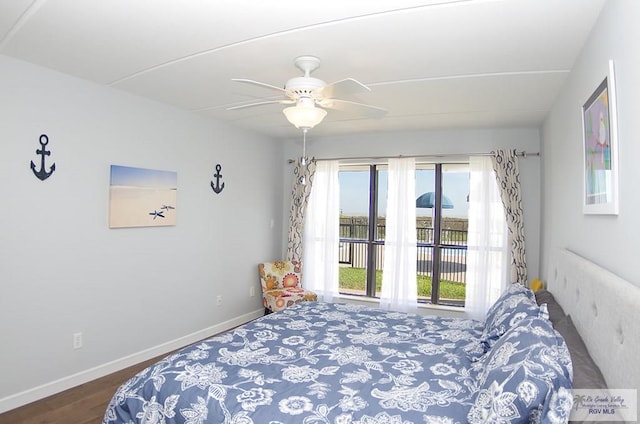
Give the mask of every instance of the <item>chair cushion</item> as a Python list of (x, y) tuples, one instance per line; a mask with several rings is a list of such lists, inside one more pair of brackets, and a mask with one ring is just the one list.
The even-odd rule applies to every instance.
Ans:
[(304, 301), (317, 301), (317, 295), (311, 291), (307, 291), (301, 288), (293, 287), (294, 288), (289, 288), (269, 290), (263, 292), (263, 299), (264, 307), (274, 312), (279, 311), (296, 303)]
[(259, 264), (258, 268), (263, 292), (269, 290), (300, 287), (301, 273), (300, 263), (297, 261), (272, 261)]

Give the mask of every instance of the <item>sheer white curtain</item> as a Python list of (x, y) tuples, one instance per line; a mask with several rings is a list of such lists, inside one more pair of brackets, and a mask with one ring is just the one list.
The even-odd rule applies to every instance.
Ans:
[(339, 161), (318, 161), (315, 173), (314, 180), (306, 211), (303, 232), (303, 283), (304, 287), (317, 293), (320, 300), (331, 302), (339, 292), (339, 272), (338, 268), (339, 256), (339, 218), (340, 208), (339, 181), (338, 177), (339, 167)]
[(401, 158), (399, 159), (389, 159), (387, 203), (383, 273), (380, 306), (385, 309), (408, 312), (417, 310), (417, 293), (416, 270), (417, 246), (415, 190), (415, 158)]
[(470, 158), (470, 179), (467, 272), (465, 311), (470, 318), (481, 320), (485, 317), (487, 311), (507, 287), (510, 261), (505, 210), (502, 201), (491, 159), (487, 156)]

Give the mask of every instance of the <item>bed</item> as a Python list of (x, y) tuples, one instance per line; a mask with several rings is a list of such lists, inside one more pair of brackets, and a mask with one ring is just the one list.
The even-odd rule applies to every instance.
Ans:
[[(630, 283), (595, 263), (569, 250), (556, 248), (550, 256), (550, 262), (546, 277), (548, 289), (562, 309), (554, 325), (560, 332), (565, 332), (564, 337), (572, 354), (574, 375), (573, 388), (578, 390), (607, 388), (611, 390), (631, 390), (635, 400), (628, 411), (624, 411), (624, 417), (619, 416), (620, 411), (616, 411), (615, 417), (610, 417), (612, 422), (636, 422), (638, 418), (637, 410), (640, 403), (640, 363), (637, 356), (640, 351), (640, 286)], [(598, 422), (603, 422), (604, 418), (600, 417)]]
[(411, 423), (566, 422), (571, 406), (571, 362), (565, 341), (551, 326), (546, 306), (539, 306), (530, 290), (514, 284), (490, 310), (485, 322), (393, 312), (352, 304), (304, 302), (183, 349), (139, 373), (119, 388), (106, 411), (103, 423), (341, 423), (362, 424), (385, 423), (407, 424)]
[[(103, 424), (128, 423), (315, 423), (388, 424), (491, 422), (564, 422), (575, 417), (572, 394), (581, 389), (633, 389), (635, 398), (640, 382), (640, 362), (635, 358), (640, 350), (640, 288), (570, 251), (558, 249), (553, 252), (546, 274), (547, 290), (535, 292), (513, 285), (490, 310), (484, 322), (390, 312), (357, 305), (311, 302), (299, 304), (178, 351), (136, 375), (118, 389), (105, 414)], [(637, 412), (628, 422), (637, 420)]]

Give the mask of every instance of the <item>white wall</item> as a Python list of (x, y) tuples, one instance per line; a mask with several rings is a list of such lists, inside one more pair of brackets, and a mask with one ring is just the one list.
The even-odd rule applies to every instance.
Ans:
[[(283, 155), (281, 143), (215, 123), (193, 114), (15, 60), (0, 56), (0, 140), (2, 164), (0, 173), (0, 412), (173, 348), (261, 314), (262, 308), (256, 263), (281, 254), (283, 199), (279, 189), (284, 167), (263, 165), (280, 161)], [(174, 171), (178, 174), (177, 225), (172, 227), (108, 229), (109, 166), (113, 164)], [(45, 181), (37, 180), (28, 167), (32, 159), (39, 167), (38, 138), (45, 132), (49, 137), (47, 165), (56, 164), (54, 175)], [(209, 186), (217, 163), (221, 163), (225, 189), (217, 196)], [(72, 333), (83, 332), (84, 348), (72, 350)], [(224, 296), (222, 306), (215, 306), (216, 295)], [(249, 286), (255, 287), (256, 297), (249, 297)]]
[[(525, 129), (435, 131), (429, 132), (381, 133), (365, 135), (325, 138), (314, 138), (311, 130), (307, 139), (307, 153), (309, 157), (326, 158), (376, 156), (421, 155), (486, 153), (496, 149), (514, 149), (530, 152), (540, 152), (540, 135), (538, 129)], [(525, 220), (526, 253), (529, 281), (539, 275), (540, 186), (540, 157), (530, 156), (519, 160)], [(297, 141), (288, 143), (285, 153), (287, 158), (298, 158), (301, 154), (301, 142)], [(291, 186), (292, 178), (290, 171), (284, 182), (286, 188)]]
[[(640, 270), (638, 263), (640, 232), (638, 183), (640, 179), (640, 167), (637, 160), (640, 156), (640, 85), (638, 81), (640, 74), (640, 2), (633, 0), (610, 0), (606, 5), (549, 116), (543, 128), (543, 175), (542, 250), (545, 254), (542, 261), (544, 273), (548, 272), (550, 250), (554, 247), (567, 248), (640, 286)], [(583, 104), (607, 74), (608, 59), (615, 60), (616, 72), (619, 149), (619, 216), (582, 215), (582, 180), (583, 176), (581, 110)]]

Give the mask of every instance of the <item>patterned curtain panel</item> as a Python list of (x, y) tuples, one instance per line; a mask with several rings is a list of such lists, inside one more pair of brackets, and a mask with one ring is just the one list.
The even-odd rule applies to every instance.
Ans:
[(313, 178), (315, 173), (316, 165), (315, 159), (310, 159), (305, 166), (299, 160), (294, 167), (294, 178), (292, 192), (292, 198), (290, 210), (288, 235), (287, 254), (287, 260), (302, 262), (302, 239), (304, 219), (305, 212), (311, 190)]
[(525, 252), (524, 218), (522, 205), (519, 170), (517, 154), (515, 150), (499, 150), (493, 152), (491, 157), (506, 214), (506, 220), (508, 228), (508, 240), (511, 252), (511, 282), (516, 282), (527, 285), (527, 276)]

